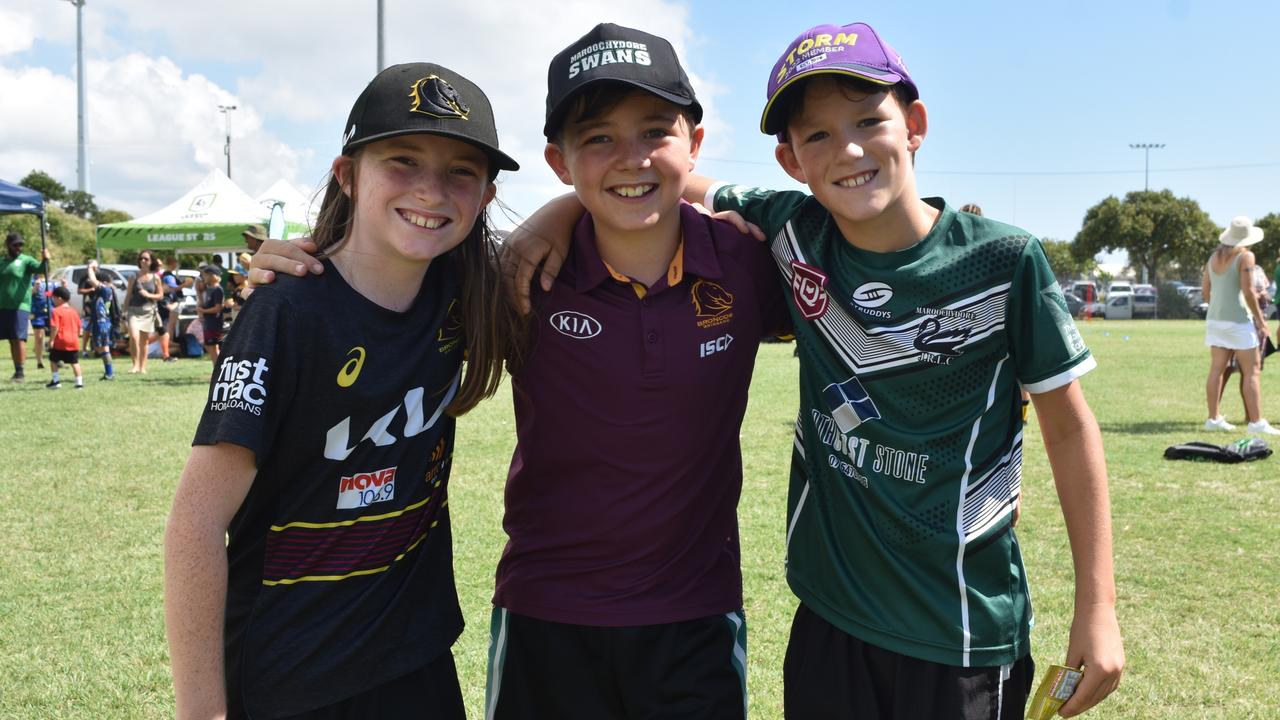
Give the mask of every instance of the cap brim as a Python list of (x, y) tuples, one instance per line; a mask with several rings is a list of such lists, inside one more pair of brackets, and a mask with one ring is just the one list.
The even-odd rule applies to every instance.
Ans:
[(657, 96), (678, 106), (695, 108), (695, 120), (701, 123), (702, 113), (702, 107), (696, 98), (684, 97), (638, 81), (613, 77), (600, 77), (585, 82), (563, 98), (548, 116), (544, 124), (543, 132), (545, 137), (551, 139), (554, 133), (553, 129), (557, 129), (563, 124), (563, 117), (572, 101), (577, 97), (587, 88), (600, 83), (617, 83), (637, 88)]
[(783, 128), (777, 127), (778, 119), (771, 116), (775, 108), (775, 103), (789, 87), (801, 80), (824, 74), (842, 75), (861, 79), (879, 85), (889, 87), (904, 81), (899, 74), (889, 71), (861, 65), (846, 65), (842, 66), (827, 66), (811, 70), (799, 72), (776, 89), (770, 97), (762, 114), (760, 126), (762, 134), (775, 135), (781, 132)]
[(342, 152), (345, 155), (358, 148), (373, 142), (400, 136), (416, 134), (428, 134), (451, 138), (467, 143), (485, 152), (499, 170), (514, 171), (519, 170), (519, 165), (514, 159), (497, 149), (478, 142), (473, 138), (456, 133), (440, 130), (431, 130), (417, 128), (413, 129), (392, 131), (371, 136), (349, 143), (343, 147)]

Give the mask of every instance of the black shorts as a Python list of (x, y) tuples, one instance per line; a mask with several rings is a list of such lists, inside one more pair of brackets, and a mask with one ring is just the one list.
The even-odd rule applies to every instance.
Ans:
[(864, 642), (839, 630), (801, 603), (795, 615), (784, 664), (784, 702), (786, 718), (809, 720), (868, 718), (880, 720), (1022, 720), (1034, 679), (1034, 662), (1029, 654), (1007, 666), (969, 668), (945, 665), (903, 655)]
[(746, 713), (745, 659), (746, 627), (742, 611), (670, 624), (626, 627), (595, 627), (547, 622), (495, 608), (492, 617), (485, 717), (494, 720), (606, 720), (626, 718), (662, 718), (666, 720), (744, 720)]
[(0, 309), (0, 339), (19, 340), (25, 341), (28, 337), (30, 312), (19, 309)]
[(59, 363), (74, 364), (79, 363), (79, 354), (78, 350), (69, 350), (51, 349), (49, 355), (51, 361)]
[(296, 715), (285, 716), (279, 720), (418, 720), (424, 718), (447, 720), (465, 720), (465, 710), (452, 653), (446, 651), (440, 658), (409, 674), (396, 678), (332, 705)]

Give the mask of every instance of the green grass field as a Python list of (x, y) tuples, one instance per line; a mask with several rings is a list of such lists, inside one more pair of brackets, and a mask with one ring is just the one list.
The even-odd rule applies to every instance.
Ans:
[[(48, 372), (29, 369), (25, 385), (0, 384), (1, 506), (5, 512), (0, 541), (0, 718), (161, 718), (173, 715), (162, 614), (162, 529), (205, 393), (208, 361), (186, 360), (168, 365), (153, 362), (150, 375), (100, 383), (100, 364), (86, 363), (87, 390), (45, 390)], [(1276, 468), (1280, 458), (1239, 466), (1165, 462), (1162, 448), (1189, 439), (1233, 440), (1203, 432), (1203, 385), (1208, 356), (1197, 321), (1095, 322), (1080, 325), (1101, 366), (1084, 379), (1085, 392), (1103, 429), (1111, 480), (1121, 620), (1129, 662), (1121, 690), (1091, 716), (1111, 718), (1280, 718), (1280, 496)], [(742, 437), (746, 478), (740, 510), (749, 641), (749, 682), (753, 718), (781, 718), (781, 664), (794, 601), (782, 577), (786, 476), (795, 408), (795, 364), (789, 345), (765, 345), (761, 351)], [(500, 527), (502, 488), (514, 438), (510, 402), (504, 393), (461, 420), (451, 491), (458, 583), (468, 627), (455, 651), (471, 718), (481, 718), (492, 573), (505, 539)], [(1036, 601), (1035, 654), (1041, 665), (1061, 660), (1070, 619), (1072, 578), (1068, 542), (1034, 421), (1029, 429), (1023, 482), (1027, 500), (1019, 529)], [(1280, 420), (1280, 369), (1263, 375), (1264, 409)], [(1224, 409), (1229, 420), (1242, 423), (1241, 403), (1233, 386)]]

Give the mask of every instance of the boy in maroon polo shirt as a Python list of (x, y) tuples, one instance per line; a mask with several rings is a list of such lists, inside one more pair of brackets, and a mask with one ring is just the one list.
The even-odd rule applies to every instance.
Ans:
[(512, 379), (518, 438), (508, 478), (504, 527), (510, 539), (498, 566), (486, 711), (488, 718), (740, 718), (745, 716), (745, 638), (736, 511), (742, 477), (739, 433), (759, 339), (787, 328), (786, 311), (771, 258), (762, 244), (680, 202), (702, 140), (701, 108), (669, 42), (647, 33), (603, 23), (559, 53), (549, 65), (546, 161), (589, 211), (577, 225), (561, 281), (546, 293), (535, 292), (526, 361)]

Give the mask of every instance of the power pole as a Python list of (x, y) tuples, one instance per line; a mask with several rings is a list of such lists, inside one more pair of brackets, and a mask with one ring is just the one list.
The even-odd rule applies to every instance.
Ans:
[(377, 72), (381, 72), (386, 67), (385, 63), (384, 40), (384, 0), (377, 0), (377, 26), (376, 30), (377, 46)]
[(87, 147), (86, 86), (84, 62), (83, 27), (83, 8), (86, 0), (65, 0), (75, 6), (77, 10), (77, 139), (78, 143), (77, 166), (77, 186), (80, 191), (86, 193), (90, 193), (90, 186)]
[(218, 107), (224, 118), (225, 141), (224, 152), (226, 159), (226, 172), (229, 179), (231, 176), (231, 137), (229, 131), (229, 112), (237, 109), (237, 105), (219, 105)]

